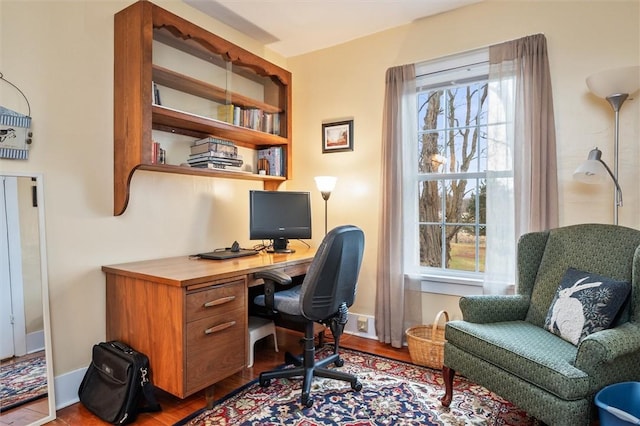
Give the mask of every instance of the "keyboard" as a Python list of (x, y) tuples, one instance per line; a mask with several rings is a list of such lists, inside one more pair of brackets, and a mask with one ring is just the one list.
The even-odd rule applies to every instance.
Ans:
[(217, 250), (210, 252), (197, 254), (201, 259), (216, 260), (222, 260), (254, 255), (258, 254), (258, 250), (248, 249), (241, 249), (235, 252), (230, 250), (224, 249), (226, 250)]

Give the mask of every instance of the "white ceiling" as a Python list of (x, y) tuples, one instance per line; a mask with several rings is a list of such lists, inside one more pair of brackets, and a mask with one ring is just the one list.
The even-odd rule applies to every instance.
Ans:
[(271, 49), (285, 57), (295, 56), (346, 42), (364, 36), (409, 23), (415, 20), (465, 6), (483, 0), (182, 0), (186, 3), (204, 12), (222, 22), (264, 43)]

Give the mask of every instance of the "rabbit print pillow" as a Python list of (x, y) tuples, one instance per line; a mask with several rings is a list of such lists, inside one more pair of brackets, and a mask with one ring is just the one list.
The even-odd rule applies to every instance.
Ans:
[(630, 283), (616, 281), (602, 276), (581, 271), (570, 267), (563, 277), (548, 312), (545, 323), (545, 329), (576, 345), (584, 338), (592, 333), (609, 328), (613, 324), (618, 312), (626, 300), (631, 288)]

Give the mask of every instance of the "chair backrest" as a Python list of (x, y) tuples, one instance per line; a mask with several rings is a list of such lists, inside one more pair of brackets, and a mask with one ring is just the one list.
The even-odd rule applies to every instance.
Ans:
[(347, 307), (353, 305), (364, 248), (364, 232), (359, 228), (352, 225), (344, 225), (332, 229), (324, 238), (309, 268), (302, 285), (300, 301), (300, 306), (303, 316), (309, 320), (316, 321), (324, 320), (332, 317), (338, 312), (341, 304), (345, 303)]
[(531, 303), (526, 320), (536, 325), (543, 326), (550, 305), (564, 274), (569, 267), (619, 280), (631, 282), (632, 286), (632, 302), (627, 307), (626, 318), (638, 310), (640, 301), (640, 270), (634, 271), (634, 255), (640, 245), (640, 231), (621, 226), (602, 224), (580, 224), (524, 235), (518, 247), (519, 288), (517, 292), (531, 297)]

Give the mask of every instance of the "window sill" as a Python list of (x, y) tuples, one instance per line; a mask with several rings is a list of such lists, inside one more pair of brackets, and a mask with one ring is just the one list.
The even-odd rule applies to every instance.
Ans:
[(479, 295), (483, 294), (483, 279), (454, 276), (429, 275), (405, 275), (405, 288), (410, 290), (422, 292), (455, 296), (462, 296)]

